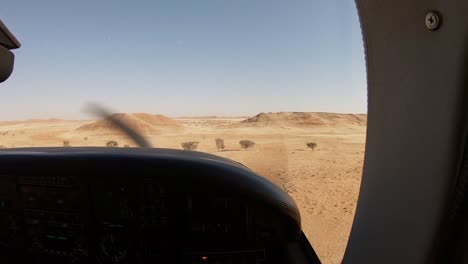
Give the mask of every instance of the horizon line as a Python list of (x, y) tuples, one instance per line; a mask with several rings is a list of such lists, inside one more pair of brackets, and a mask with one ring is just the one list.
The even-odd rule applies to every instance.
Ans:
[[(276, 112), (260, 112), (256, 114), (252, 115), (192, 115), (194, 116), (188, 115), (177, 115), (173, 116), (149, 112), (115, 112), (111, 114), (144, 114), (161, 115), (173, 119), (208, 118), (248, 118), (256, 116), (263, 113), (265, 114), (288, 113), (320, 113), (331, 114), (354, 115), (367, 115), (367, 113), (338, 112), (313, 111), (280, 111)], [(12, 119), (0, 119), (0, 122), (20, 122), (25, 121), (23, 122), (32, 121), (83, 121), (98, 120), (102, 118), (78, 118), (74, 119), (57, 117), (38, 117), (40, 118)]]

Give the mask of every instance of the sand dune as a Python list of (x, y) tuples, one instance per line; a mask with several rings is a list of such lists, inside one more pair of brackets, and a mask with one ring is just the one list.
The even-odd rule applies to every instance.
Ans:
[(187, 119), (192, 120), (209, 119), (245, 119), (250, 117), (248, 116), (217, 116), (211, 115), (213, 116), (188, 116), (178, 117), (174, 119)]
[(362, 126), (367, 124), (367, 115), (351, 114), (330, 113), (316, 112), (278, 112), (276, 113), (261, 113), (253, 117), (241, 121), (241, 124), (257, 126), (294, 126), (299, 127), (322, 126)]
[[(145, 113), (117, 113), (110, 116), (113, 118), (123, 122), (128, 125), (132, 128), (144, 134), (152, 134), (159, 133), (163, 130), (170, 129), (172, 130), (177, 129), (182, 129), (184, 126), (177, 121), (162, 115), (149, 114)], [(81, 132), (121, 132), (109, 119), (104, 119), (88, 124), (86, 124), (76, 129)]]

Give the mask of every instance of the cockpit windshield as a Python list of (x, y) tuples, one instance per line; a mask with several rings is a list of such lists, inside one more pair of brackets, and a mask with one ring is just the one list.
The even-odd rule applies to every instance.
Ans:
[[(367, 97), (364, 52), (356, 8), (353, 1), (262, 1), (228, 1), (214, 0), (192, 1), (171, 0), (151, 1), (8, 1), (2, 4), (0, 17), (22, 43), (22, 47), (15, 52), (15, 70), (9, 80), (0, 85), (0, 148), (56, 146), (64, 148), (90, 146), (117, 148), (131, 148), (146, 146), (204, 152), (228, 158), (241, 163), (278, 185), (293, 197), (301, 210), (303, 229), (324, 263), (339, 263), (344, 252), (356, 206), (363, 163), (367, 118)], [(143, 136), (147, 144), (136, 142), (116, 124), (115, 120), (124, 123)], [(90, 102), (110, 112), (108, 117), (93, 112)]]

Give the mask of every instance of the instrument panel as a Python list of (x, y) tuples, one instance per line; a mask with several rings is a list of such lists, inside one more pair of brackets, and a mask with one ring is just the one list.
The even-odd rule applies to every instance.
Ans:
[[(284, 244), (296, 238), (299, 224), (294, 218), (277, 209), (278, 205), (261, 199), (255, 200), (249, 192), (244, 193), (218, 176), (210, 180), (204, 177), (207, 168), (188, 167), (182, 170), (163, 165), (159, 170), (150, 166), (146, 168), (129, 164), (115, 166), (115, 162), (110, 159), (95, 158), (84, 160), (80, 159), (66, 165), (57, 166), (52, 162), (47, 166), (40, 160), (30, 163), (31, 168), (25, 168), (15, 173), (8, 169), (0, 174), (0, 249), (3, 257), (14, 258), (17, 263), (166, 263), (250, 263), (255, 264), (282, 263)], [(69, 170), (71, 163), (78, 169)], [(106, 169), (110, 164), (114, 164), (114, 169)], [(137, 159), (131, 158), (133, 163), (139, 163)], [(156, 159), (153, 164), (160, 162)]]

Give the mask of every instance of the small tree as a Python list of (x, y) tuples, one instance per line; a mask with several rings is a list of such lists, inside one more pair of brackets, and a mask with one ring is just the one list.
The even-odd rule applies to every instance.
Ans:
[(216, 138), (215, 140), (217, 149), (219, 150), (217, 151), (223, 150), (225, 148), (224, 141), (224, 140), (220, 138)]
[(313, 142), (309, 142), (305, 144), (308, 145), (306, 146), (312, 150), (314, 150), (317, 146), (317, 144)]
[(70, 141), (68, 140), (64, 140), (63, 142), (63, 146), (66, 147), (70, 147), (71, 145), (70, 146)]
[(188, 150), (195, 151), (197, 149), (199, 142), (193, 141), (189, 141), (191, 142), (183, 142), (181, 145), (184, 150)]
[(239, 140), (239, 144), (242, 145), (240, 146), (246, 150), (249, 148), (253, 147), (255, 144), (256, 143), (250, 140), (241, 140), (240, 142)]
[(113, 140), (109, 141), (106, 143), (107, 148), (108, 147), (118, 147), (118, 142)]

